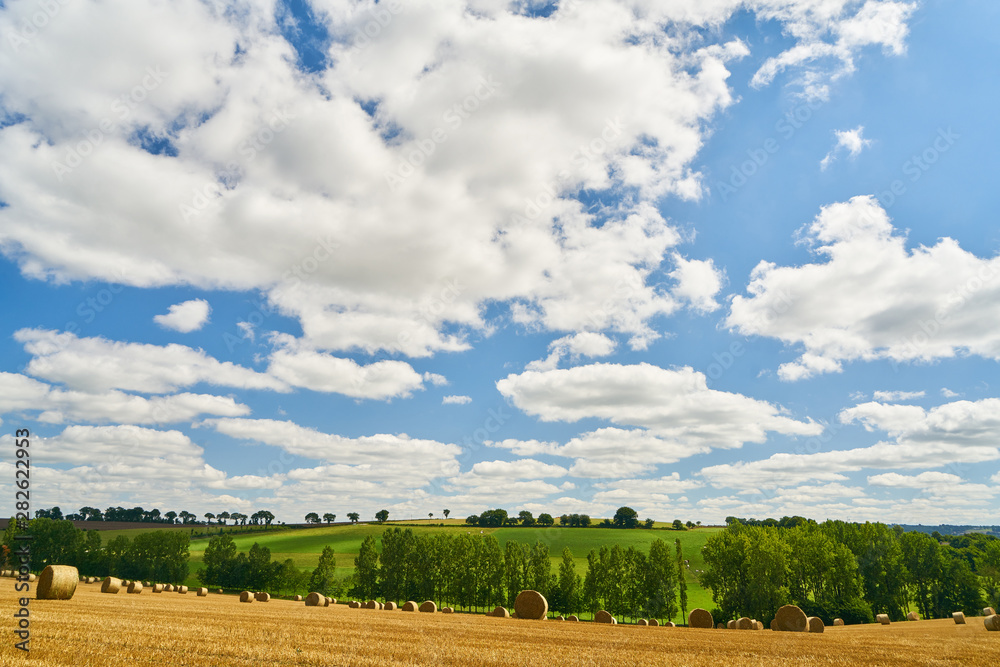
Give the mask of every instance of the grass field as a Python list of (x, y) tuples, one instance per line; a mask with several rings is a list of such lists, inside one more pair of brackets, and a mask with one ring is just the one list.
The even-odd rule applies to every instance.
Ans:
[(0, 665), (72, 665), (78, 667), (132, 667), (139, 665), (230, 667), (305, 665), (458, 665), (474, 667), (489, 665), (673, 665), (751, 667), (770, 665), (883, 666), (966, 665), (972, 667), (994, 667), (1000, 663), (1000, 633), (987, 633), (980, 618), (970, 618), (967, 626), (941, 620), (828, 628), (824, 634), (795, 634), (764, 631), (701, 630), (490, 618), (480, 615), (447, 615), (347, 609), (344, 605), (308, 608), (301, 604), (276, 599), (266, 603), (241, 604), (233, 595), (211, 595), (205, 598), (179, 594), (101, 595), (97, 584), (79, 586), (72, 601), (31, 600), (31, 660), (15, 649), (12, 614), (17, 603), (11, 579), (0, 580), (0, 603), (4, 618)]
[[(623, 547), (632, 546), (647, 552), (651, 543), (659, 538), (673, 546), (674, 539), (680, 539), (685, 558), (691, 561), (687, 576), (689, 608), (701, 607), (709, 609), (714, 607), (710, 592), (702, 588), (698, 582), (696, 572), (704, 569), (701, 550), (709, 536), (722, 528), (702, 528), (686, 531), (660, 530), (621, 530), (590, 528), (504, 528), (488, 529), (470, 528), (460, 520), (452, 520), (444, 526), (432, 525), (412, 525), (414, 531), (423, 534), (445, 533), (455, 535), (465, 532), (495, 534), (502, 547), (509, 541), (532, 543), (540, 541), (548, 545), (555, 573), (563, 549), (568, 547), (574, 555), (577, 565), (577, 572), (583, 576), (587, 570), (586, 554), (592, 549), (599, 549), (601, 545), (619, 544)], [(378, 536), (394, 523), (383, 525), (373, 524), (342, 525), (234, 536), (238, 551), (248, 551), (255, 542), (271, 550), (272, 559), (283, 561), (290, 558), (301, 568), (310, 570), (317, 565), (320, 554), (325, 546), (332, 546), (337, 556), (337, 576), (345, 576), (354, 571), (354, 560), (364, 539), (369, 535)], [(189, 587), (199, 585), (196, 575), (208, 540), (193, 540), (191, 546), (190, 573), (186, 582)]]

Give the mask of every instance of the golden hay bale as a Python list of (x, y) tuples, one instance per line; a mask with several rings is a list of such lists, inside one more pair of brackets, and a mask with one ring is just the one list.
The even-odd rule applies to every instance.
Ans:
[(167, 592), (173, 592), (175, 587), (171, 584), (166, 584), (164, 587), (164, 591)]
[(716, 629), (725, 629), (727, 625), (721, 622), (720, 622), (716, 624)]
[(122, 581), (122, 585), (125, 587), (127, 587), (131, 584), (131, 580), (127, 580), (127, 579)]
[(636, 624), (639, 626), (648, 626), (648, 621), (645, 619), (639, 619)]
[(559, 615), (554, 619), (560, 621), (564, 621), (565, 619), (566, 618), (562, 615)]
[(263, 602), (267, 602), (271, 599), (269, 593), (263, 592), (257, 592), (254, 596), (256, 601)]
[(79, 573), (76, 567), (61, 565), (49, 565), (42, 572), (38, 579), (36, 590), (36, 598), (48, 600), (67, 600), (72, 598), (78, 584)]
[(293, 598), (293, 601), (299, 602), (303, 601), (303, 596), (299, 595), (295, 595)]
[(823, 633), (825, 629), (825, 625), (823, 621), (818, 617), (807, 617), (808, 625), (808, 632), (813, 633)]
[(418, 604), (413, 601), (408, 601), (402, 606), (401, 610), (407, 612), (416, 612), (418, 609)]
[(141, 594), (143, 587), (142, 583), (138, 581), (132, 581), (127, 588), (127, 593), (132, 594)]
[(696, 608), (691, 611), (688, 618), (688, 623), (689, 627), (695, 628), (710, 629), (714, 627), (714, 620), (710, 612), (702, 608)]
[(179, 586), (178, 585), (177, 591), (178, 593), (183, 594), (187, 594), (188, 590), (189, 590), (187, 586), (183, 585)]
[(547, 601), (542, 594), (534, 590), (524, 590), (519, 593), (515, 600), (514, 608), (518, 618), (536, 620), (544, 620), (547, 616), (548, 606)]
[(311, 592), (306, 596), (305, 601), (305, 606), (325, 606), (326, 597), (317, 592)]
[(770, 630), (775, 631), (776, 631), (777, 625), (776, 619), (772, 619), (770, 623)]
[(97, 583), (98, 579), (97, 577), (88, 577), (86, 583), (92, 584)]
[(777, 610), (775, 617), (776, 625), (775, 630), (785, 632), (803, 632), (807, 631), (808, 622), (806, 614), (798, 606), (792, 605), (785, 605)]
[(764, 628), (763, 623), (755, 619), (753, 620), (754, 626), (752, 629), (759, 630), (763, 630)]
[(966, 620), (963, 612), (953, 612), (952, 616), (956, 624), (966, 624)]
[(569, 615), (566, 620), (568, 621), (575, 622), (579, 622), (579, 619), (577, 615)]
[(387, 610), (396, 610), (398, 609), (398, 605), (394, 602), (390, 601), (391, 602), (386, 602), (385, 605), (384, 609)]
[(649, 625), (653, 627), (657, 627), (660, 625), (658, 620), (656, 619), (650, 619), (649, 621)]
[(907, 614), (906, 619), (908, 621), (919, 621), (920, 619), (919, 614), (916, 612), (911, 611)]
[(442, 607), (441, 612), (445, 614), (450, 614), (454, 613), (454, 609), (450, 607)]
[(726, 629), (735, 629), (736, 620), (728, 620), (726, 624)]
[(104, 579), (101, 586), (101, 593), (116, 594), (119, 592), (122, 587), (123, 583), (121, 580), (110, 576)]
[(888, 614), (878, 614), (876, 617), (876, 621), (883, 625), (890, 625), (890, 620)]
[(152, 586), (152, 592), (155, 593), (162, 593), (164, 590), (164, 585), (162, 584), (157, 583)]
[(753, 620), (747, 617), (741, 617), (734, 623), (734, 628), (738, 630), (747, 630), (754, 629), (755, 626)]
[(197, 596), (201, 597), (205, 597), (208, 596), (208, 589), (205, 587), (201, 587), (197, 589)]
[(845, 625), (843, 619), (838, 618), (834, 619), (833, 624), (835, 626), (843, 626)]
[(598, 623), (613, 624), (617, 624), (616, 620), (610, 613), (605, 610), (600, 610), (595, 614), (594, 618), (594, 622)]
[(378, 602), (374, 600), (370, 600), (364, 603), (362, 608), (369, 609), (378, 609)]
[(255, 601), (255, 595), (249, 591), (241, 591), (239, 599), (241, 603), (251, 603)]
[(37, 576), (35, 574), (31, 573), (28, 576), (28, 581), (30, 582), (34, 582), (37, 580)]
[(994, 614), (987, 616), (984, 620), (984, 624), (987, 631), (1000, 631), (1000, 616)]
[(982, 611), (982, 615), (985, 617), (996, 615), (996, 612), (993, 607), (985, 607)]
[(437, 605), (432, 601), (424, 601), (419, 607), (419, 612), (430, 613), (435, 613), (437, 610)]
[(327, 601), (327, 605), (325, 606), (329, 606), (331, 604), (336, 604), (337, 600), (336, 599), (331, 597), (327, 597), (326, 599)]
[(216, 590), (218, 594), (223, 594), (224, 592), (225, 591), (221, 588)]
[(510, 618), (510, 613), (506, 608), (498, 605), (495, 609), (487, 614), (489, 616), (501, 618)]
[(671, 622), (666, 622), (664, 625), (664, 627), (668, 627), (672, 628), (677, 626), (676, 625), (674, 622), (670, 621)]

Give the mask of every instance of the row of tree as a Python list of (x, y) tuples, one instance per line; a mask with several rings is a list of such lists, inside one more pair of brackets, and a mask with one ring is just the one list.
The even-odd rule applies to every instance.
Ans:
[(838, 616), (849, 623), (871, 622), (876, 614), (887, 613), (892, 620), (902, 620), (913, 607), (925, 618), (949, 617), (953, 612), (979, 613), (985, 602), (1000, 604), (1000, 540), (984, 535), (963, 537), (959, 546), (940, 542), (929, 535), (879, 523), (816, 522), (798, 517), (787, 517), (774, 524), (734, 521), (722, 532), (709, 538), (702, 552), (707, 569), (700, 583), (711, 589), (722, 618), (748, 616), (768, 622), (780, 605), (793, 603), (827, 622)]
[[(541, 513), (536, 519), (530, 511), (520, 511), (516, 517), (508, 514), (506, 510), (498, 508), (488, 510), (478, 515), (473, 514), (466, 518), (466, 524), (482, 527), (544, 527), (553, 526), (555, 522), (551, 514)], [(655, 521), (649, 517), (640, 523), (637, 511), (630, 507), (624, 506), (619, 508), (612, 519), (604, 519), (596, 526), (606, 528), (614, 528), (631, 529), (638, 528), (653, 529)], [(564, 514), (559, 517), (560, 525), (566, 527), (588, 527), (592, 525), (592, 518), (586, 514)], [(671, 526), (676, 530), (699, 527), (701, 522), (694, 523), (689, 520), (686, 524), (677, 518)]]
[[(103, 511), (97, 508), (86, 506), (75, 512), (64, 516), (60, 507), (56, 506), (48, 509), (39, 509), (35, 511), (35, 518), (43, 518), (55, 520), (162, 523), (187, 525), (200, 523), (196, 515), (185, 510), (178, 512), (170, 511), (163, 513), (158, 509), (146, 510), (141, 507), (128, 509), (118, 506), (110, 507)], [(223, 511), (217, 514), (209, 512), (203, 515), (209, 525), (214, 521), (225, 526), (228, 520), (232, 520), (235, 525), (246, 525), (248, 521), (254, 525), (271, 525), (276, 517), (270, 511), (261, 510), (249, 515), (238, 512)]]
[[(237, 546), (231, 536), (223, 534), (211, 538), (203, 556), (203, 568), (196, 574), (204, 586), (257, 591), (267, 591), (277, 595), (301, 593), (311, 583), (307, 574), (298, 569), (291, 558), (281, 562), (272, 560), (270, 549), (255, 542), (248, 552), (237, 552)], [(328, 546), (321, 558), (320, 568), (324, 566), (324, 558), (333, 556)]]
[(156, 531), (137, 535), (131, 540), (121, 534), (104, 545), (99, 531), (77, 529), (70, 520), (55, 520), (42, 517), (31, 520), (23, 531), (15, 520), (10, 521), (3, 537), (3, 559), (5, 567), (15, 567), (13, 554), (19, 547), (15, 535), (25, 531), (33, 537), (30, 543), (30, 569), (38, 573), (51, 563), (76, 566), (82, 575), (101, 577), (111, 575), (129, 579), (152, 580), (168, 583), (181, 583), (188, 575), (189, 537), (182, 531)]

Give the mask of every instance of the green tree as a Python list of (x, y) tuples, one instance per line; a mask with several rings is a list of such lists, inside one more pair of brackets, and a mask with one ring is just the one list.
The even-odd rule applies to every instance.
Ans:
[(313, 571), (309, 579), (308, 586), (310, 592), (314, 591), (326, 596), (330, 595), (335, 585), (336, 579), (335, 575), (336, 561), (333, 548), (329, 546), (325, 546), (320, 556), (318, 565)]
[(233, 539), (228, 535), (220, 535), (211, 538), (203, 554), (202, 567), (197, 574), (199, 581), (206, 586), (221, 586), (227, 580), (227, 576), (237, 555), (237, 547)]
[(531, 512), (526, 510), (519, 512), (518, 519), (523, 526), (532, 526), (535, 524), (535, 520)]
[(379, 523), (385, 523), (389, 516), (389, 510), (383, 509), (375, 514), (375, 516)]
[(613, 527), (620, 528), (631, 529), (638, 527), (638, 515), (636, 511), (630, 507), (624, 506), (617, 509), (612, 521)]
[(675, 519), (672, 524), (673, 529), (679, 531), (686, 530), (686, 529), (683, 523), (680, 519)]
[(266, 591), (270, 589), (272, 584), (273, 572), (271, 561), (270, 549), (255, 542), (252, 546), (247, 556), (247, 570), (245, 576), (245, 584), (247, 588), (257, 591)]
[(681, 613), (682, 623), (686, 624), (687, 618), (687, 604), (688, 600), (685, 567), (681, 543), (679, 539), (675, 539), (676, 555), (678, 578), (678, 595)]
[(554, 590), (552, 608), (561, 612), (565, 615), (575, 614), (581, 610), (582, 579), (576, 571), (576, 565), (570, 549), (566, 546), (562, 553), (562, 558), (559, 568), (557, 584)]
[(445, 509), (444, 508), (443, 513), (446, 519), (448, 518), (450, 514), (450, 510), (449, 509)]
[(358, 555), (355, 560), (356, 591), (361, 598), (373, 598), (378, 592), (379, 557), (377, 551), (375, 538), (369, 534), (362, 543)]
[(646, 600), (645, 608), (648, 615), (653, 618), (672, 620), (677, 612), (678, 573), (675, 562), (668, 545), (664, 540), (658, 539), (651, 544), (647, 564), (647, 569), (644, 588)]
[(356, 512), (351, 512), (347, 514), (347, 515), (349, 519), (352, 523), (357, 523), (359, 520), (360, 515)]
[(334, 523), (336, 519), (336, 515), (331, 513), (325, 513), (323, 516), (323, 520), (328, 524)]
[(550, 514), (546, 513), (542, 513), (537, 517), (537, 522), (540, 526), (544, 526), (546, 527), (554, 525), (554, 519)]
[(318, 524), (321, 520), (319, 514), (315, 512), (311, 512), (304, 515), (304, 520), (308, 523)]

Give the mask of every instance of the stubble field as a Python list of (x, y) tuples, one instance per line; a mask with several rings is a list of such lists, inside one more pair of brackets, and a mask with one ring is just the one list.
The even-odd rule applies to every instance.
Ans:
[(14, 648), (13, 617), (18, 599), (9, 580), (3, 583), (0, 595), (5, 628), (0, 665), (73, 665), (79, 667), (120, 667), (142, 665), (228, 666), (277, 665), (725, 665), (736, 667), (763, 665), (963, 665), (996, 667), (1000, 662), (1000, 633), (987, 633), (980, 618), (970, 618), (965, 626), (946, 620), (828, 628), (824, 634), (795, 634), (764, 631), (703, 630), (505, 619), (459, 614), (446, 615), (350, 609), (343, 605), (308, 608), (301, 603), (279, 600), (241, 604), (235, 596), (164, 593), (101, 595), (99, 584), (80, 584), (72, 601), (31, 600), (31, 661)]

